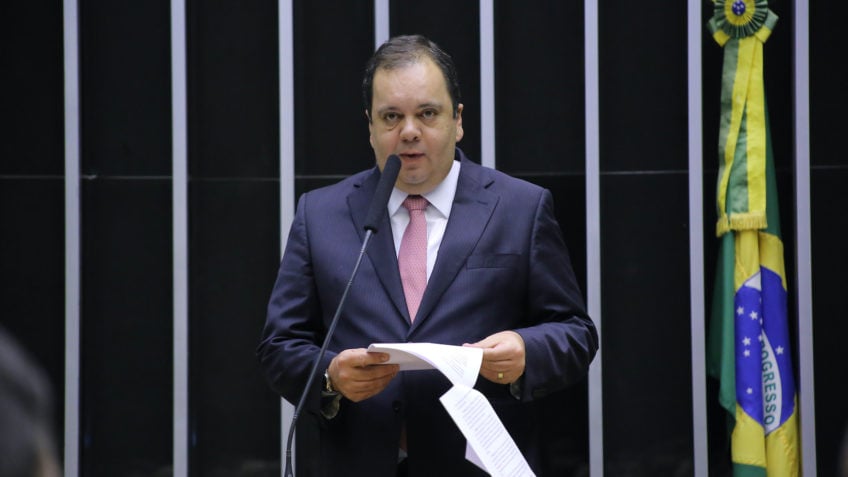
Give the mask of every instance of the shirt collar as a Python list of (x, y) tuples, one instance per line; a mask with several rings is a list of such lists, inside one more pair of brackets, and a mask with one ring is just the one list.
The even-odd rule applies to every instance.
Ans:
[[(431, 191), (422, 195), (427, 199), (434, 209), (446, 218), (449, 218), (457, 187), (460, 169), (461, 165), (460, 161), (454, 160), (450, 170), (446, 177)], [(401, 207), (403, 202), (409, 194), (394, 187), (388, 202), (388, 212), (390, 217), (395, 215)]]

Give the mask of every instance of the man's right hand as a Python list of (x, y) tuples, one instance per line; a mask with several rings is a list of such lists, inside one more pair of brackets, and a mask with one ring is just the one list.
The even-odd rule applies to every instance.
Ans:
[(383, 365), (390, 357), (385, 353), (372, 353), (363, 348), (345, 350), (333, 358), (328, 368), (328, 372), (333, 389), (351, 401), (358, 402), (373, 396), (382, 391), (396, 375), (400, 368), (397, 364)]

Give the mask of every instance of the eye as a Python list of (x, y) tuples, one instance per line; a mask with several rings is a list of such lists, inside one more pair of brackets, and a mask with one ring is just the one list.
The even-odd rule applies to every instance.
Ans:
[(383, 114), (382, 119), (383, 117), (383, 121), (389, 124), (396, 124), (400, 119), (400, 115), (399, 113), (390, 111)]
[(431, 109), (425, 109), (420, 113), (420, 117), (423, 119), (427, 120), (434, 119), (438, 114), (437, 110)]

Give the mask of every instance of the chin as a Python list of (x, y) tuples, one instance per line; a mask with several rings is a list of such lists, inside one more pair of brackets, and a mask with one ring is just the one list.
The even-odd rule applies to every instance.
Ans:
[(410, 194), (419, 194), (423, 193), (421, 188), (425, 186), (424, 181), (417, 181), (413, 182), (407, 181), (403, 181), (402, 183), (404, 191)]
[(403, 173), (401, 179), (404, 184), (412, 187), (417, 186), (425, 182), (427, 178), (423, 178), (415, 174), (411, 174), (403, 175)]

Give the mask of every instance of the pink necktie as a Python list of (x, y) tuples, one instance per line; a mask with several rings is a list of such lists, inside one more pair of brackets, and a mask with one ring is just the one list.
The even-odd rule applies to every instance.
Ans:
[(405, 296), (411, 321), (415, 319), (427, 282), (427, 227), (424, 212), (429, 203), (426, 199), (419, 195), (409, 195), (402, 204), (409, 211), (410, 221), (404, 232), (398, 254), (398, 263)]

